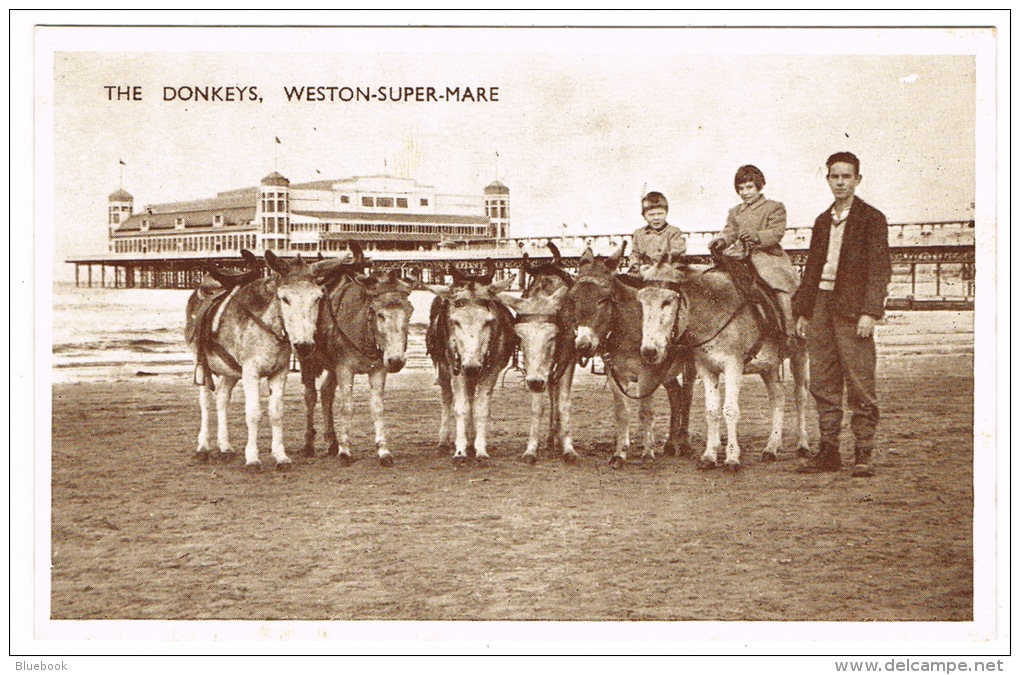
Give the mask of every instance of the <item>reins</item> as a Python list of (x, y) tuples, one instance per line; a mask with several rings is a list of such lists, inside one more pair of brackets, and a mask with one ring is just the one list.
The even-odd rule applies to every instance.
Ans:
[[(335, 331), (359, 353), (364, 358), (370, 361), (376, 361), (381, 359), (383, 352), (379, 348), (377, 343), (373, 341), (372, 347), (376, 355), (374, 356), (366, 353), (357, 342), (346, 333), (340, 326), (335, 312), (336, 306), (342, 303), (351, 285), (358, 282), (353, 281), (343, 287), (336, 303), (330, 301), (328, 314), (331, 320), (331, 323)], [(369, 328), (374, 331), (374, 327), (369, 321)]]

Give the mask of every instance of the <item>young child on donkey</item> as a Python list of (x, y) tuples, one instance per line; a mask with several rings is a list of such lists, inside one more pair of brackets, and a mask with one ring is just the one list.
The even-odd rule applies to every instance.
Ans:
[(799, 283), (799, 276), (790, 259), (780, 244), (786, 228), (786, 213), (784, 204), (764, 198), (762, 191), (766, 183), (763, 171), (752, 165), (746, 165), (739, 168), (735, 175), (734, 187), (743, 202), (729, 210), (725, 227), (709, 245), (710, 250), (721, 252), (746, 246), (752, 266), (763, 281), (773, 290), (782, 314), (782, 318), (788, 342), (796, 337), (796, 328), (792, 313), (791, 297)]
[(633, 233), (628, 269), (629, 274), (636, 274), (642, 262), (658, 262), (664, 253), (668, 254), (669, 261), (675, 264), (680, 263), (686, 252), (686, 238), (682, 231), (667, 222), (668, 201), (662, 193), (653, 191), (646, 194), (641, 201), (642, 215), (647, 224)]

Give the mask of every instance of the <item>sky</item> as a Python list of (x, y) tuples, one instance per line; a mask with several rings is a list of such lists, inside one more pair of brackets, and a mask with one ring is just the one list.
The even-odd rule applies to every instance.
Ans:
[[(628, 233), (641, 225), (639, 198), (646, 189), (662, 191), (670, 201), (670, 222), (687, 231), (721, 229), (728, 209), (738, 202), (732, 180), (738, 166), (754, 163), (767, 175), (766, 196), (786, 204), (790, 225), (807, 226), (832, 200), (824, 179), (826, 156), (845, 149), (861, 157), (863, 181), (857, 194), (883, 211), (891, 222), (973, 219), (978, 168), (977, 132), (982, 115), (976, 54), (988, 36), (979, 30), (593, 29), (148, 29), (48, 29), (38, 44), (53, 70), (37, 68), (37, 125), (53, 134), (36, 152), (51, 168), (55, 270), (67, 256), (105, 251), (107, 196), (121, 186), (134, 196), (137, 211), (146, 204), (214, 196), (219, 191), (252, 186), (275, 168), (294, 182), (384, 173), (404, 173), (445, 193), (476, 194), (497, 177), (511, 189), (511, 235)], [(286, 98), (286, 88), (306, 86), (379, 88), (421, 86), (498, 89), (497, 102), (299, 102)], [(256, 88), (259, 101), (185, 102), (165, 99), (182, 87), (245, 87), (233, 95), (244, 99)], [(140, 88), (142, 100), (111, 100), (110, 86)]]

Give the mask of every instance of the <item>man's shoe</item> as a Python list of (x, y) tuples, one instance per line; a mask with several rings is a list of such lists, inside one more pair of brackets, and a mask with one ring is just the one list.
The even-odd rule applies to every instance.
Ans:
[(874, 469), (871, 464), (872, 447), (868, 446), (862, 446), (858, 445), (855, 449), (855, 463), (852, 469), (852, 477), (872, 477), (875, 473)]
[(797, 473), (812, 474), (830, 472), (838, 472), (841, 468), (842, 464), (838, 445), (823, 442), (819, 451), (816, 455), (797, 468)]

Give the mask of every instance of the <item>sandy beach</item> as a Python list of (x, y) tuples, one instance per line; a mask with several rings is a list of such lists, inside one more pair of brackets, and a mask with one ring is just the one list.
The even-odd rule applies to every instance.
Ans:
[[(882, 414), (874, 479), (851, 479), (849, 471), (823, 476), (796, 475), (792, 430), (776, 465), (758, 462), (768, 432), (764, 388), (756, 378), (745, 377), (741, 431), (745, 468), (738, 475), (697, 471), (693, 459), (665, 457), (650, 465), (632, 462), (619, 471), (606, 467), (612, 444), (611, 397), (604, 378), (584, 371), (575, 382), (574, 439), (583, 461), (572, 467), (543, 451), (536, 466), (522, 465), (529, 407), (520, 376), (512, 371), (496, 389), (490, 433), (492, 465), (456, 467), (433, 448), (439, 413), (438, 389), (429, 369), (408, 369), (389, 378), (386, 419), (396, 466), (384, 469), (375, 461), (365, 380), (357, 379), (353, 446), (357, 461), (349, 468), (322, 454), (310, 459), (297, 457), (302, 432), (300, 380), (292, 373), (287, 393), (285, 439), (296, 464), (290, 472), (245, 473), (241, 464), (197, 464), (192, 457), (198, 425), (197, 393), (186, 374), (166, 374), (114, 382), (59, 383), (53, 386), (51, 619), (658, 620), (965, 621), (973, 616), (973, 334), (934, 312), (935, 319), (892, 319), (882, 328), (879, 391)], [(704, 405), (699, 383), (691, 416), (694, 448), (704, 449)], [(232, 404), (231, 431), (236, 448), (244, 446), (243, 397), (238, 390)], [(666, 396), (655, 394), (659, 437), (665, 430)], [(261, 446), (267, 468), (269, 431), (264, 421)], [(808, 414), (813, 444), (818, 441), (813, 403)], [(787, 425), (793, 420), (792, 396), (787, 401)]]

